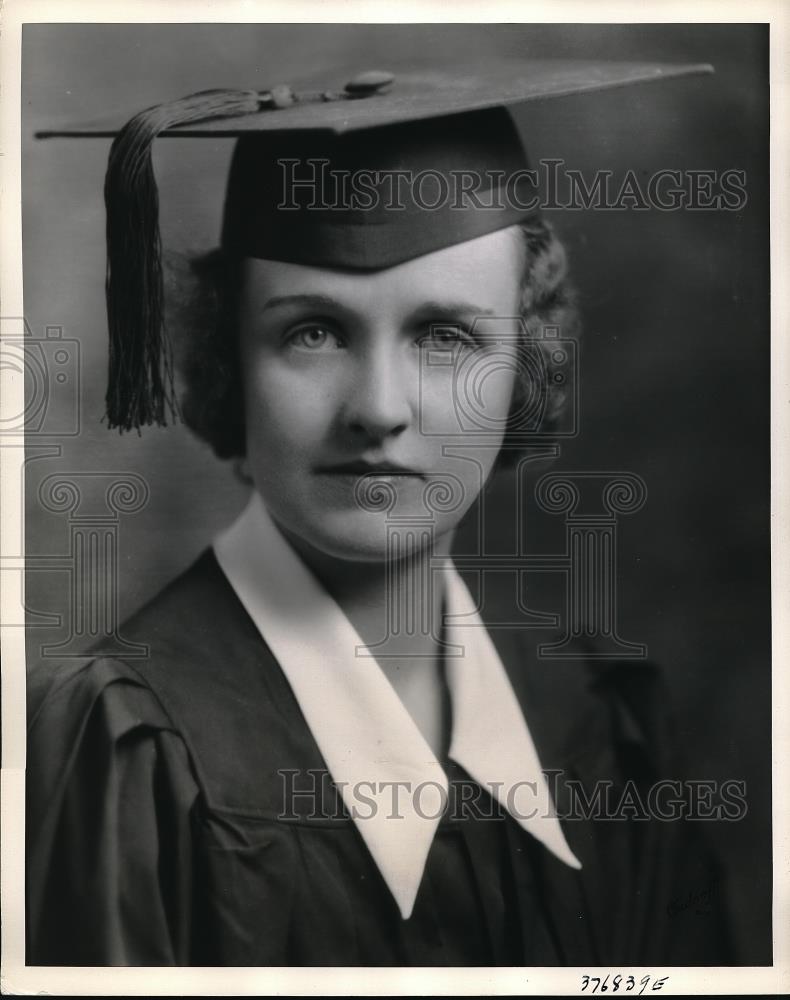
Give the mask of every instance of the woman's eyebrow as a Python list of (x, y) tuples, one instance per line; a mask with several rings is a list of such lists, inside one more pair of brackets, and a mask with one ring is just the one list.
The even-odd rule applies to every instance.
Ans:
[[(430, 318), (442, 320), (464, 317), (493, 316), (495, 311), (472, 303), (457, 301), (424, 301), (412, 312), (411, 320)], [(329, 295), (318, 293), (302, 293), (296, 294), (273, 296), (266, 301), (261, 310), (262, 313), (274, 309), (284, 307), (295, 307), (315, 309), (333, 309), (348, 312), (349, 306)]]
[(435, 318), (444, 320), (463, 317), (495, 316), (494, 310), (470, 303), (457, 301), (437, 301), (422, 302), (413, 314), (413, 318)]
[(344, 309), (343, 305), (331, 296), (320, 294), (294, 294), (269, 297), (260, 312), (265, 312), (272, 309), (285, 306), (297, 306), (305, 308), (327, 308)]

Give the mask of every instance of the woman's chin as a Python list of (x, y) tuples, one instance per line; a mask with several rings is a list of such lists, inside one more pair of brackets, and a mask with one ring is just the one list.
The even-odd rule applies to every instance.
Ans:
[(358, 510), (351, 512), (323, 511), (319, 522), (297, 523), (290, 517), (282, 526), (293, 545), (302, 552), (306, 547), (331, 558), (350, 562), (381, 563), (399, 561), (433, 549), (439, 536), (438, 526), (428, 523), (395, 523), (386, 512), (362, 512)]

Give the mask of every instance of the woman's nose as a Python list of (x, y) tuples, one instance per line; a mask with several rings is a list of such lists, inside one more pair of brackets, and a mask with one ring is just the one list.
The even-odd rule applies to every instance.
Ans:
[(419, 373), (411, 371), (406, 359), (397, 350), (379, 347), (366, 352), (358, 361), (345, 406), (345, 423), (347, 428), (358, 435), (377, 440), (402, 433), (414, 420), (414, 398)]

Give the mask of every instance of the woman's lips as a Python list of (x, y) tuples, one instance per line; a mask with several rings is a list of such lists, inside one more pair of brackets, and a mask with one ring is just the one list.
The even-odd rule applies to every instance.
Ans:
[(320, 474), (336, 477), (346, 477), (356, 479), (363, 477), (395, 481), (399, 479), (418, 479), (423, 480), (427, 478), (425, 474), (413, 468), (390, 462), (372, 463), (357, 461), (319, 467), (316, 471)]
[(424, 473), (409, 467), (394, 463), (386, 462), (375, 464), (355, 461), (317, 468), (316, 472), (323, 483), (328, 497), (334, 497), (333, 502), (345, 507), (350, 506), (360, 511), (377, 512), (391, 509), (397, 498), (411, 505), (418, 502), (418, 497), (426, 487), (428, 478)]

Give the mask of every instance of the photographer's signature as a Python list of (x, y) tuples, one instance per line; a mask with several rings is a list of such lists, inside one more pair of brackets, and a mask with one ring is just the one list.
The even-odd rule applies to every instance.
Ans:
[(719, 885), (719, 879), (714, 879), (704, 888), (690, 891), (685, 895), (673, 898), (667, 906), (667, 914), (671, 919), (691, 910), (697, 915), (705, 915), (712, 912), (712, 905), (718, 897)]

